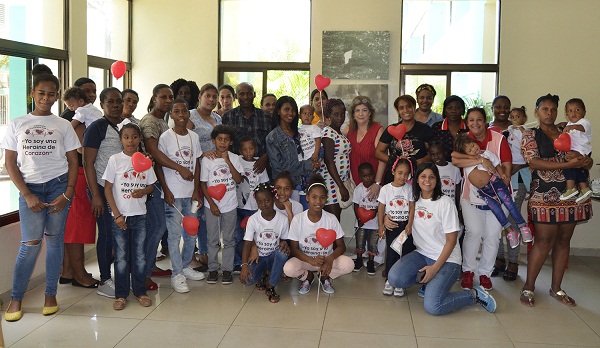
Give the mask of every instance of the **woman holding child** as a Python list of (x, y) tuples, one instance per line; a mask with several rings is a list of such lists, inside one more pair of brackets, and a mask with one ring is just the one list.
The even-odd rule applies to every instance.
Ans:
[(522, 150), (525, 159), (532, 170), (531, 195), (528, 206), (535, 229), (535, 241), (528, 257), (527, 274), (527, 279), (521, 292), (520, 300), (523, 305), (533, 307), (535, 303), (534, 298), (535, 281), (548, 255), (552, 250), (552, 275), (551, 286), (549, 290), (550, 295), (563, 304), (572, 307), (576, 305), (575, 301), (562, 290), (561, 285), (569, 254), (571, 237), (578, 222), (589, 220), (593, 214), (590, 199), (579, 204), (574, 200), (560, 200), (559, 198), (566, 185), (563, 170), (569, 168), (591, 168), (593, 162), (590, 157), (571, 152), (566, 153), (555, 150), (553, 143), (563, 131), (555, 123), (557, 116), (559, 98), (555, 95), (549, 95), (539, 97), (536, 103), (535, 115), (539, 118), (539, 126), (533, 129), (525, 130), (523, 135)]
[[(465, 227), (465, 235), (463, 243), (463, 275), (461, 285), (463, 289), (473, 289), (474, 270), (478, 270), (480, 277), (480, 285), (487, 290), (492, 290), (491, 275), (497, 253), (502, 227), (483, 199), (478, 196), (476, 188), (467, 180), (463, 180), (461, 203)], [(466, 121), (469, 131), (468, 136), (475, 139), (476, 143), (482, 151), (487, 150), (499, 158), (502, 169), (508, 176), (507, 185), (509, 181), (512, 164), (512, 157), (510, 148), (506, 139), (499, 133), (489, 130), (486, 125), (486, 116), (483, 108), (472, 108), (467, 111)], [(472, 155), (464, 154), (454, 151), (452, 155), (452, 163), (456, 166), (462, 168), (481, 165), (491, 173), (497, 173), (496, 169), (489, 160), (479, 155)], [(481, 258), (477, 266), (477, 258), (481, 242)]]

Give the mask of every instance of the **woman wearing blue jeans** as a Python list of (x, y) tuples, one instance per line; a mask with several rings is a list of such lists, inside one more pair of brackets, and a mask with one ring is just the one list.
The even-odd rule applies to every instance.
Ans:
[(11, 301), (4, 315), (6, 321), (19, 321), (22, 316), (22, 300), (42, 245), (42, 238), (46, 238), (46, 281), (45, 298), (42, 315), (51, 315), (59, 311), (56, 297), (58, 280), (63, 259), (64, 229), (78, 174), (77, 150), (81, 144), (69, 122), (52, 114), (51, 108), (59, 97), (59, 82), (46, 65), (37, 65), (32, 72), (34, 78), (31, 93), (35, 108), (31, 113), (13, 120), (10, 124), (1, 146), (6, 152), (6, 167), (12, 181), (19, 191), (19, 207), (21, 234), (21, 243), (14, 270)]
[(494, 298), (480, 286), (467, 290), (451, 293), (450, 290), (461, 271), (461, 253), (457, 241), (459, 226), (459, 220), (455, 204), (452, 199), (442, 194), (439, 173), (435, 163), (423, 163), (418, 166), (413, 183), (413, 193), (416, 200), (412, 232), (416, 250), (406, 255), (390, 269), (388, 276), (389, 283), (395, 288), (407, 288), (417, 284), (417, 276), (422, 277), (419, 281), (427, 285), (424, 298), (424, 307), (427, 312), (433, 315), (441, 315), (449, 313), (459, 308), (474, 304), (479, 302), (488, 312), (495, 312), (496, 304)]

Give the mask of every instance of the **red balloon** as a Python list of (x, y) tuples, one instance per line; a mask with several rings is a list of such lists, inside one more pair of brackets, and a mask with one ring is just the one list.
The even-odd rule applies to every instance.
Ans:
[(126, 64), (122, 61), (118, 60), (120, 61), (115, 61), (111, 66), (111, 71), (114, 77), (117, 79), (121, 78), (125, 73), (126, 71)]
[(561, 133), (558, 138), (554, 140), (554, 147), (558, 150), (563, 152), (567, 152), (571, 150), (571, 138), (569, 134), (567, 133)]
[(132, 164), (136, 172), (143, 172), (151, 168), (152, 166), (152, 161), (141, 153), (139, 152), (135, 152), (132, 156)]
[(217, 185), (208, 187), (207, 191), (210, 196), (218, 201), (220, 201), (224, 196), (227, 190), (227, 188), (225, 184), (219, 184)]
[(395, 126), (389, 126), (387, 130), (390, 135), (394, 136), (397, 140), (401, 140), (404, 136), (406, 133), (406, 128), (404, 124), (399, 124)]
[(322, 75), (318, 74), (315, 78), (315, 82), (316, 86), (319, 91), (323, 91), (326, 87), (330, 85), (331, 81), (330, 78), (325, 77)]
[(190, 216), (184, 216), (182, 222), (183, 227), (185, 231), (185, 232), (191, 236), (194, 236), (198, 234), (198, 231), (200, 223), (198, 219), (194, 217)]
[(331, 229), (319, 228), (316, 232), (316, 236), (317, 240), (323, 248), (326, 248), (330, 246), (336, 239), (336, 233), (335, 231)]
[(374, 218), (376, 214), (374, 210), (366, 209), (363, 207), (359, 207), (357, 210), (357, 214), (358, 218), (362, 223), (367, 223), (365, 222), (369, 221)]
[(247, 225), (248, 219), (249, 221), (249, 216), (245, 217), (242, 221), (241, 219), (240, 226), (241, 228), (245, 230)]

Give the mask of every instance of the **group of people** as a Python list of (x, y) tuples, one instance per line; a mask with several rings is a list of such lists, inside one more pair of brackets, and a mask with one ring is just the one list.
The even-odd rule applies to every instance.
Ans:
[[(34, 67), (33, 112), (12, 121), (2, 146), (6, 151), (6, 166), (13, 183), (19, 188), (22, 240), (16, 263), (11, 301), (4, 315), (8, 322), (22, 318), (21, 302), (44, 236), (47, 244), (45, 316), (57, 313), (57, 283), (96, 289), (99, 295), (112, 298), (115, 311), (125, 309), (130, 288), (142, 307), (153, 305), (147, 292), (159, 288), (151, 277), (170, 276), (173, 289), (179, 293), (189, 292), (188, 281), (231, 284), (235, 274), (246, 285), (255, 284), (274, 304), (281, 299), (275, 289), (280, 281), (300, 280), (299, 294), (307, 294), (316, 278), (325, 293), (335, 293), (332, 279), (366, 267), (368, 275), (375, 275), (377, 266), (385, 262), (383, 295), (404, 296), (405, 289), (419, 283), (426, 311), (437, 316), (478, 302), (492, 313), (496, 307), (490, 278), (504, 271), (504, 280), (516, 279), (519, 233), (525, 242), (533, 241), (533, 233), (519, 209), (528, 194), (530, 215), (536, 238), (528, 260), (527, 281), (521, 293), (521, 303), (533, 307), (535, 280), (548, 253), (553, 250), (553, 277), (550, 295), (569, 306), (576, 303), (560, 288), (575, 224), (592, 216), (585, 172), (593, 165), (588, 150), (556, 151), (551, 143), (565, 130), (588, 141), (591, 134), (581, 99), (567, 102), (568, 126), (557, 125), (558, 96), (542, 96), (535, 105), (540, 127), (524, 130), (525, 108), (510, 109), (510, 99), (500, 95), (493, 102), (494, 119), (488, 126), (484, 108), (465, 109), (464, 100), (454, 95), (445, 99), (441, 116), (430, 110), (436, 90), (426, 83), (417, 89), (416, 98), (404, 94), (393, 102), (400, 121), (385, 128), (374, 120), (375, 111), (368, 96), (356, 96), (348, 107), (339, 99), (330, 99), (325, 90), (311, 92), (311, 104), (299, 107), (291, 96), (263, 95), (260, 108), (254, 107), (255, 93), (251, 83), (217, 86), (178, 79), (171, 85), (155, 85), (146, 115), (138, 120), (133, 116), (140, 98), (135, 91), (107, 87), (99, 95), (101, 110), (93, 107), (97, 92), (93, 81), (82, 77), (62, 95), (68, 108), (61, 118), (49, 111), (60, 95), (59, 81), (45, 65)], [(340, 220), (342, 209), (352, 206), (355, 214), (356, 261), (345, 255), (346, 246)], [(101, 279), (95, 280), (84, 268), (83, 245), (95, 242)], [(172, 271), (155, 266), (160, 242), (171, 258)], [(504, 228), (509, 242), (507, 261), (500, 240)], [(200, 221), (197, 232), (184, 226), (189, 217)], [(463, 292), (449, 292), (460, 275)], [(474, 286), (474, 273), (479, 273), (479, 286)], [(511, 213), (508, 221), (503, 206)], [(114, 281), (110, 269), (114, 261)], [(481, 259), (476, 259), (481, 244)]]

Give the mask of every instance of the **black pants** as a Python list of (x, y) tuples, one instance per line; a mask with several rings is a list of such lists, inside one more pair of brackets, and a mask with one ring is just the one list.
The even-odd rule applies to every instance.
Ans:
[(398, 222), (399, 226), (392, 230), (386, 229), (386, 261), (386, 267), (385, 269), (387, 274), (391, 268), (401, 257), (403, 255), (406, 255), (416, 249), (415, 245), (414, 245), (412, 233), (408, 236), (402, 247), (402, 255), (399, 254), (390, 247), (392, 243), (400, 234), (405, 228), (407, 224), (407, 220), (403, 222)]

